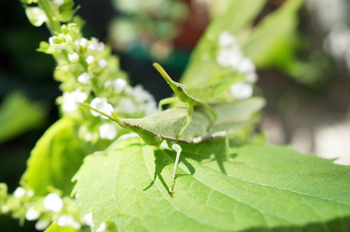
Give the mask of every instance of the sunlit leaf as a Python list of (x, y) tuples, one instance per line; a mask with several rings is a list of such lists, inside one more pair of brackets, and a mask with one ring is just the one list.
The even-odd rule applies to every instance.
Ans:
[(168, 189), (175, 152), (146, 145), (138, 138), (117, 141), (109, 150), (98, 155), (91, 155), (86, 158), (82, 167), (74, 178), (78, 181), (73, 191), (79, 193), (78, 204), (84, 215), (92, 211), (94, 223), (97, 225), (112, 218), (120, 231), (266, 231), (348, 231), (350, 227), (350, 167), (334, 165), (331, 160), (324, 160), (312, 155), (301, 155), (289, 148), (284, 147), (248, 146), (232, 149), (230, 154), (233, 160), (219, 164), (217, 158), (205, 159), (199, 154), (195, 155), (184, 152), (177, 173), (177, 180), (173, 197), (168, 194)]
[(73, 186), (70, 180), (79, 168), (86, 153), (83, 146), (79, 141), (75, 129), (75, 123), (72, 119), (66, 118), (62, 118), (49, 128), (39, 140), (34, 148), (28, 161), (28, 167), (21, 179), (21, 185), (28, 186), (33, 189), (36, 195), (45, 195), (49, 192), (49, 188), (53, 187), (61, 190), (65, 195), (69, 195)]
[(76, 232), (77, 230), (71, 227), (66, 226), (60, 227), (62, 226), (58, 226), (56, 222), (52, 223), (44, 232)]

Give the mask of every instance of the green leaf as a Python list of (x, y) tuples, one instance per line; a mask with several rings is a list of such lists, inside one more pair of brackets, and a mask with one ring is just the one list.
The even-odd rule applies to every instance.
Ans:
[(7, 96), (4, 100), (0, 108), (0, 144), (6, 141), (22, 134), (30, 130), (41, 126), (45, 118), (46, 118), (47, 112), (41, 104), (33, 102), (26, 98), (26, 96), (18, 92), (14, 92)]
[(37, 0), (21, 0), (21, 2), (28, 4), (36, 3), (39, 1)]
[(80, 8), (80, 6), (79, 6), (74, 9), (72, 9), (74, 6), (74, 2), (71, 0), (66, 0), (59, 8), (60, 13), (58, 19), (62, 22), (70, 22), (72, 19), (74, 15)]
[(279, 9), (265, 17), (251, 32), (248, 40), (244, 41), (242, 45), (242, 49), (245, 55), (251, 59), (255, 63), (257, 67), (277, 67), (291, 74), (298, 75), (299, 67), (299, 63), (296, 59), (294, 54), (297, 43), (296, 29), (298, 25), (298, 17), (297, 13), (303, 2), (303, 0), (290, 0), (283, 4)]
[(106, 152), (99, 155), (91, 155), (85, 158), (83, 165), (74, 178), (77, 182), (73, 191), (79, 194), (77, 201), (83, 216), (92, 211), (94, 224), (98, 225), (112, 218), (120, 232), (127, 231), (180, 231), (184, 232), (205, 231), (335, 231), (350, 231), (350, 167), (340, 166), (312, 155), (301, 155), (287, 147), (247, 146), (231, 149), (231, 156), (235, 160), (218, 165), (217, 159), (204, 159), (199, 153), (197, 158), (192, 154), (183, 153), (177, 173), (177, 180), (173, 197), (168, 194), (168, 189), (175, 153), (169, 150), (161, 149), (146, 145), (138, 138), (116, 141)]
[(0, 183), (0, 200), (6, 198), (8, 190), (8, 188), (6, 184), (4, 183)]
[(218, 39), (222, 31), (228, 31), (233, 34), (236, 35), (248, 26), (257, 15), (267, 0), (234, 0), (236, 1), (231, 1), (226, 11), (221, 13), (218, 17), (214, 18), (206, 30), (191, 56), (190, 62), (181, 79), (181, 83), (201, 83), (223, 72), (224, 69), (216, 62), (216, 58), (219, 47), (218, 43)]
[(44, 232), (74, 232), (78, 231), (74, 229), (74, 228), (66, 226), (60, 227), (62, 226), (58, 226), (56, 222), (52, 223)]
[(44, 23), (47, 21), (47, 17), (44, 11), (39, 7), (25, 7), (25, 11), (28, 18), (30, 22), (33, 26), (39, 27)]
[(76, 173), (82, 163), (83, 159), (87, 153), (84, 149), (83, 144), (80, 143), (75, 130), (75, 124), (74, 120), (67, 118), (61, 118), (45, 132), (45, 133), (38, 141), (31, 153), (31, 156), (28, 161), (28, 167), (21, 179), (21, 184), (24, 186), (30, 186), (34, 191), (36, 196), (48, 194), (48, 190), (53, 187), (61, 190), (64, 195), (69, 195), (72, 189), (73, 185), (71, 181), (72, 176)]

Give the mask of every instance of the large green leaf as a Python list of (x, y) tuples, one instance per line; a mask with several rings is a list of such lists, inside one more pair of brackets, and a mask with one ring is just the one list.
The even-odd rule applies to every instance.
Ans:
[[(112, 218), (120, 232), (127, 231), (180, 231), (184, 232), (189, 231), (309, 231), (350, 231), (350, 168), (333, 164), (331, 160), (324, 160), (312, 155), (301, 155), (287, 147), (247, 146), (231, 149), (230, 155), (235, 160), (218, 165), (218, 158), (204, 159), (194, 146), (190, 155), (184, 152), (178, 169), (174, 196), (169, 196), (168, 190), (175, 153), (169, 150), (145, 145), (139, 137), (118, 141), (102, 154), (88, 156), (74, 178), (77, 182), (73, 192), (80, 194), (77, 203), (84, 215), (92, 211), (94, 224), (97, 225)], [(223, 146), (221, 142), (216, 147)]]
[(7, 96), (1, 106), (0, 111), (0, 144), (5, 141), (13, 138), (29, 130), (41, 126), (45, 118), (47, 113), (44, 107), (37, 103), (33, 102), (26, 98), (23, 94), (18, 92), (14, 92)]
[(87, 154), (80, 143), (76, 134), (75, 124), (74, 120), (67, 118), (62, 118), (55, 123), (55, 124), (51, 126), (39, 140), (31, 153), (31, 156), (28, 161), (28, 167), (21, 179), (21, 184), (25, 186), (30, 186), (34, 191), (36, 195), (45, 195), (48, 193), (50, 186), (61, 190), (65, 195), (69, 195), (74, 184), (70, 182), (72, 177), (80, 167), (85, 156)]

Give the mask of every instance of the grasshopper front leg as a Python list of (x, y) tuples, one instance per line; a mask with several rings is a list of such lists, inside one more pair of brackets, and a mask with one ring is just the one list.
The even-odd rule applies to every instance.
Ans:
[(170, 104), (177, 102), (179, 102), (180, 101), (178, 97), (169, 97), (171, 98), (167, 98), (163, 99), (160, 101), (158, 107), (160, 112), (161, 110), (162, 112), (162, 109), (163, 105)]

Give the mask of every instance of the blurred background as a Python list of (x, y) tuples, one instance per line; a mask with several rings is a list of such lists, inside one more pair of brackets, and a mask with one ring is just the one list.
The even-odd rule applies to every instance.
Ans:
[[(301, 153), (315, 153), (320, 157), (336, 159), (337, 164), (350, 165), (350, 126), (349, 122), (350, 96), (350, 0), (307, 0), (298, 14), (299, 22), (297, 33), (297, 43), (294, 47), (298, 60), (297, 71), (291, 72), (281, 69), (270, 69), (258, 70), (259, 79), (257, 85), (267, 104), (263, 111), (259, 129), (264, 132), (268, 143), (277, 145), (288, 144)], [(220, 2), (228, 1), (199, 0), (76, 0), (75, 4), (83, 7), (77, 12), (86, 22), (84, 37), (95, 37), (109, 44), (120, 58), (122, 69), (127, 72), (133, 85), (141, 84), (159, 100), (172, 95), (171, 90), (151, 65), (153, 61), (159, 61), (174, 79), (178, 81), (186, 66), (191, 52), (213, 16), (220, 12)], [(40, 41), (47, 41), (50, 35), (46, 27), (33, 27), (28, 21), (20, 1), (0, 1), (0, 182), (6, 182), (11, 193), (18, 185), (18, 181), (25, 170), (28, 157), (36, 142), (50, 125), (60, 117), (54, 100), (61, 94), (52, 76), (55, 65), (52, 57), (36, 51)], [(256, 24), (262, 18), (282, 5), (285, 0), (269, 0), (260, 14), (256, 18)], [(7, 224), (7, 228), (17, 228), (18, 222), (1, 216), (0, 225)], [(33, 223), (26, 222), (16, 231), (35, 231)]]

